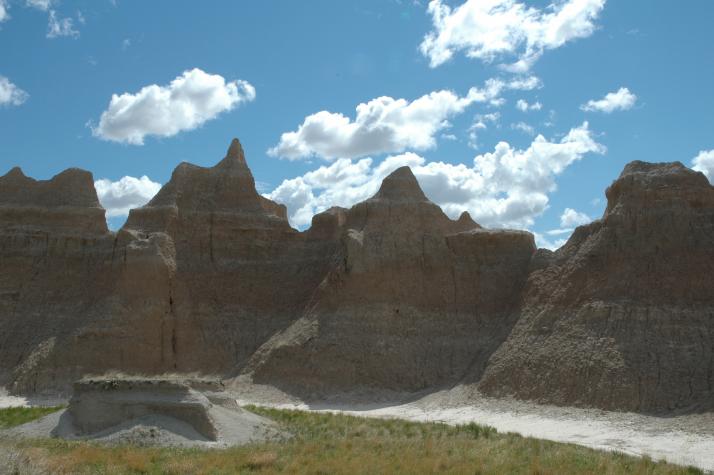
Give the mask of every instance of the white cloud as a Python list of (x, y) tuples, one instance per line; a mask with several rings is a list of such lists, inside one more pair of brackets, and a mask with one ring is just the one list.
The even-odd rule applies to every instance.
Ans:
[(223, 112), (231, 110), (241, 103), (254, 100), (256, 93), (254, 87), (246, 81), (238, 80), (227, 82), (221, 75), (212, 75), (196, 68), (185, 72), (165, 86), (151, 85), (144, 87), (136, 94), (126, 93), (112, 96), (108, 109), (102, 113), (98, 126), (92, 128), (93, 134), (102, 139), (138, 145), (143, 145), (145, 136), (171, 137), (182, 131), (192, 130), (213, 119)]
[(48, 11), (54, 2), (51, 0), (26, 0), (26, 6), (34, 8), (43, 11)]
[(0, 75), (0, 106), (11, 106), (9, 105), (17, 106), (22, 104), (29, 98), (29, 94), (19, 88), (6, 77)]
[(8, 6), (6, 0), (0, 0), (0, 23), (9, 19), (10, 17), (8, 11)]
[(531, 136), (535, 135), (535, 128), (530, 125), (522, 121), (517, 123), (511, 124), (511, 128), (522, 132), (526, 134)]
[(560, 220), (560, 224), (561, 228), (574, 228), (578, 226), (586, 224), (592, 221), (592, 218), (585, 214), (586, 213), (579, 212), (571, 208), (566, 208), (561, 216)]
[(542, 109), (542, 104), (539, 102), (535, 102), (530, 104), (526, 101), (520, 98), (516, 103), (516, 108), (523, 112), (534, 111), (538, 111)]
[(712, 184), (714, 184), (714, 149), (707, 151), (700, 151), (698, 155), (693, 159), (692, 164), (692, 168), (705, 174)]
[(590, 100), (585, 104), (581, 105), (581, 110), (586, 111), (597, 111), (606, 113), (610, 113), (619, 110), (626, 110), (630, 109), (636, 104), (637, 96), (629, 91), (629, 89), (625, 87), (621, 87), (618, 91), (606, 94), (605, 97), (599, 100)]
[(48, 30), (46, 36), (49, 38), (68, 37), (75, 38), (79, 37), (79, 32), (74, 29), (74, 24), (72, 18), (59, 18), (57, 15), (55, 10), (49, 10)]
[[(533, 232), (536, 243), (536, 247), (541, 248), (548, 249), (554, 251), (563, 246), (567, 242), (567, 238), (558, 238), (553, 240), (539, 233)], [(572, 232), (572, 230), (567, 230), (567, 232)], [(550, 231), (546, 234), (552, 234)]]
[(420, 46), (421, 52), (430, 59), (430, 67), (436, 67), (451, 59), (456, 51), (464, 51), (468, 57), (490, 62), (504, 57), (517, 59), (514, 63), (503, 67), (513, 72), (527, 71), (545, 50), (557, 48), (572, 40), (590, 36), (596, 28), (595, 21), (604, 7), (606, 0), (570, 0), (551, 3), (546, 9), (539, 9), (514, 0), (469, 0), (453, 9), (439, 0), (431, 0), (428, 6), (428, 12), (432, 16), (433, 30), (426, 35)]
[(489, 123), (493, 124), (498, 127), (500, 127), (499, 121), (500, 119), (500, 112), (492, 112), (494, 113), (480, 114), (476, 115), (473, 123), (468, 130), (468, 146), (474, 149), (479, 149), (478, 138), (478, 131), (487, 129)]
[(458, 114), (474, 103), (486, 103), (497, 107), (504, 102), (500, 96), (504, 90), (522, 90), (533, 89), (541, 84), (537, 77), (529, 76), (506, 81), (495, 79), (487, 80), (483, 88), (472, 87), (465, 96), (461, 97), (449, 90), (434, 91), (412, 101), (384, 96), (357, 105), (354, 120), (340, 113), (321, 111), (307, 116), (297, 130), (282, 134), (278, 144), (267, 152), (271, 155), (294, 160), (316, 156), (329, 160), (339, 158), (354, 158), (383, 153), (397, 153), (407, 150), (425, 150), (435, 147), (437, 135), (450, 127), (449, 119)]
[(548, 236), (563, 236), (552, 241), (547, 237), (541, 234), (535, 233), (536, 241), (538, 247), (554, 250), (565, 244), (572, 233), (577, 226), (583, 225), (591, 222), (593, 220), (588, 215), (570, 208), (566, 208), (560, 218), (560, 228), (549, 230), (544, 233)]
[(582, 126), (571, 129), (559, 142), (552, 142), (539, 135), (526, 150), (515, 149), (505, 142), (500, 142), (492, 152), (476, 156), (472, 165), (429, 162), (417, 154), (409, 153), (388, 157), (377, 165), (370, 157), (355, 161), (344, 158), (295, 178), (286, 180), (266, 196), (287, 206), (291, 223), (299, 227), (306, 227), (314, 214), (335, 205), (348, 207), (373, 195), (386, 175), (403, 164), (410, 166), (428, 197), (443, 208), (448, 215), (455, 218), (466, 209), (480, 223), (488, 226), (525, 228), (532, 225), (535, 217), (539, 216), (548, 206), (548, 195), (556, 189), (555, 177), (571, 164), (589, 153), (604, 153), (605, 148), (594, 140), (586, 122)]
[(106, 179), (102, 179), (95, 181), (94, 185), (100, 202), (105, 209), (107, 218), (128, 215), (130, 209), (141, 207), (149, 201), (161, 188), (161, 184), (151, 181), (146, 175), (139, 178), (125, 176), (117, 181), (113, 181)]

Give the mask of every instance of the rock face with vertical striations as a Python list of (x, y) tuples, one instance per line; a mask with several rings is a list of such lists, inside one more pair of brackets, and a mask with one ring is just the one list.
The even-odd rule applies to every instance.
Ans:
[(530, 259), (535, 249), (532, 235), (522, 231), (484, 231), (466, 215), (454, 222), (425, 197), (410, 169), (404, 166), (388, 176), (375, 196), (346, 210), (330, 214), (342, 214), (338, 254), (330, 273), (322, 283), (306, 313), (288, 329), (272, 338), (254, 357), (247, 369), (257, 382), (270, 384), (310, 397), (326, 396), (336, 391), (373, 390), (414, 391), (456, 382), (467, 376), (478, 376), (489, 356), (506, 337), (514, 321), (514, 311)]
[(714, 190), (704, 175), (688, 169), (678, 162), (657, 164), (631, 162), (607, 191), (608, 205), (602, 219), (578, 228), (565, 246), (555, 252), (540, 250), (532, 263), (519, 320), (511, 335), (491, 359), (480, 387), (492, 395), (514, 394), (518, 397), (558, 404), (571, 404), (644, 412), (711, 408), (714, 401)]
[[(103, 210), (98, 201), (91, 174), (77, 169), (68, 169), (49, 180), (39, 181), (26, 177), (19, 168), (14, 168), (0, 179), (0, 386), (10, 384), (27, 375), (33, 374), (47, 361), (50, 367), (57, 367), (51, 356), (58, 344), (66, 344), (74, 327), (91, 319), (94, 310), (112, 290), (111, 256), (114, 238), (107, 229)], [(48, 384), (53, 384), (66, 376), (61, 370), (48, 373)], [(31, 383), (18, 389), (33, 391), (37, 387)]]
[(70, 169), (47, 181), (32, 180), (15, 167), (0, 180), (0, 385), (21, 393), (68, 390), (75, 379), (110, 372), (153, 375), (168, 373), (213, 375), (274, 385), (301, 397), (318, 398), (359, 390), (363, 395), (430, 390), (459, 383), (474, 383), (486, 394), (564, 404), (646, 412), (712, 409), (714, 401), (714, 190), (704, 176), (676, 163), (631, 162), (607, 191), (608, 205), (603, 218), (576, 230), (566, 245), (557, 251), (537, 250), (529, 232), (483, 229), (466, 212), (453, 221), (425, 196), (409, 167), (394, 170), (373, 197), (348, 209), (333, 207), (313, 217), (311, 228), (300, 233), (289, 226), (286, 207), (258, 195), (240, 143), (234, 139), (224, 159), (211, 168), (181, 163), (158, 194), (144, 207), (132, 210), (124, 227), (115, 233), (108, 231), (89, 172)]
[(216, 166), (208, 168), (182, 163), (174, 171), (170, 180), (148, 204), (141, 208), (132, 210), (124, 227), (111, 237), (111, 245), (104, 249), (103, 260), (107, 267), (98, 277), (109, 282), (92, 307), (67, 325), (68, 337), (61, 342), (57, 341), (29, 371), (23, 370), (13, 378), (17, 389), (30, 389), (54, 386), (58, 375), (65, 386), (79, 376), (114, 371), (144, 374), (159, 374), (169, 372), (193, 372), (226, 376), (237, 372), (255, 350), (277, 331), (282, 330), (300, 316), (308, 300), (323, 277), (336, 245), (332, 237), (294, 231), (286, 220), (286, 208), (259, 195), (239, 142), (234, 139), (225, 157)]

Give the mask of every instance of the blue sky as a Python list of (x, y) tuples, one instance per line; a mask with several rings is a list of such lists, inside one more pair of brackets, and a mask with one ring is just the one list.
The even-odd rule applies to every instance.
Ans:
[(239, 136), (261, 192), (288, 205), (292, 224), (304, 229), (313, 213), (333, 204), (348, 206), (371, 195), (385, 174), (403, 164), (411, 165), (427, 194), (453, 216), (467, 209), (481, 224), (531, 229), (542, 246), (558, 246), (573, 227), (603, 214), (605, 189), (629, 160), (681, 161), (714, 177), (714, 43), (711, 36), (714, 2), (644, 2), (592, 0), (531, 1), (485, 0), (427, 2), (401, 1), (220, 2), (100, 0), (0, 0), (0, 174), (19, 164), (27, 175), (43, 180), (71, 166), (91, 170), (114, 229), (123, 223), (127, 207), (142, 205), (182, 160), (210, 167), (223, 156), (231, 138)]

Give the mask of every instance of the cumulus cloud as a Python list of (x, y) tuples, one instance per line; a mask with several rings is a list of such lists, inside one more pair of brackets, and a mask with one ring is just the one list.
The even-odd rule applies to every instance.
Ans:
[(354, 158), (383, 153), (397, 153), (407, 150), (426, 150), (434, 147), (439, 133), (450, 127), (449, 119), (458, 114), (474, 103), (487, 103), (494, 106), (502, 104), (503, 100), (500, 96), (504, 90), (527, 90), (540, 86), (540, 80), (532, 76), (508, 80), (488, 79), (483, 88), (472, 87), (466, 95), (461, 97), (449, 90), (434, 91), (412, 101), (384, 96), (357, 105), (354, 120), (340, 113), (323, 111), (307, 116), (297, 130), (282, 134), (278, 144), (267, 152), (271, 155), (293, 160), (316, 156), (329, 160), (340, 158)]
[[(570, 208), (566, 208), (560, 218), (560, 228), (546, 231), (546, 236), (537, 233), (535, 234), (538, 247), (554, 250), (560, 247), (565, 243), (576, 227), (582, 225), (590, 223), (593, 219), (586, 214)], [(562, 236), (553, 240), (549, 236)]]
[(22, 104), (29, 98), (29, 94), (24, 91), (11, 82), (8, 78), (0, 75), (0, 106), (17, 106)]
[(425, 36), (419, 48), (429, 60), (431, 67), (436, 67), (450, 60), (457, 51), (463, 51), (467, 57), (478, 59), (488, 63), (503, 58), (514, 58), (515, 62), (502, 67), (513, 72), (522, 72), (528, 70), (546, 50), (557, 48), (572, 40), (590, 36), (596, 28), (595, 21), (605, 6), (605, 0), (571, 0), (555, 2), (543, 9), (528, 6), (516, 0), (469, 0), (453, 9), (441, 0), (431, 0), (428, 6), (428, 13), (432, 16), (433, 30)]
[(256, 95), (255, 88), (245, 80), (226, 81), (222, 76), (209, 74), (196, 68), (185, 72), (165, 86), (151, 85), (144, 87), (136, 94), (126, 93), (112, 96), (108, 109), (102, 113), (98, 125), (92, 128), (93, 135), (103, 139), (143, 146), (145, 136), (171, 137), (182, 131), (192, 130), (213, 119), (223, 112), (231, 110), (241, 103), (254, 100)]
[(117, 181), (113, 181), (106, 179), (102, 179), (95, 181), (94, 185), (100, 202), (105, 209), (107, 218), (128, 215), (130, 209), (141, 207), (149, 201), (161, 188), (161, 184), (151, 181), (146, 175), (139, 178), (125, 176)]
[(574, 228), (578, 226), (586, 224), (593, 220), (586, 214), (575, 210), (571, 208), (566, 208), (561, 216), (560, 221), (561, 228)]
[(6, 0), (0, 0), (0, 23), (9, 19), (10, 18), (8, 12), (8, 6)]
[(596, 111), (606, 113), (611, 113), (618, 110), (629, 110), (635, 105), (637, 98), (636, 94), (631, 93), (629, 89), (625, 87), (621, 87), (618, 91), (606, 94), (602, 99), (596, 100), (589, 100), (587, 103), (580, 106), (581, 110), (591, 112)]
[(714, 184), (714, 149), (707, 151), (700, 151), (698, 155), (693, 159), (692, 164), (692, 168), (705, 174), (712, 184)]
[[(544, 235), (540, 233), (534, 232), (534, 236), (537, 247), (547, 249), (554, 251), (563, 246), (567, 242), (567, 238), (557, 238), (553, 239)], [(550, 231), (546, 234), (552, 234)], [(573, 232), (572, 231), (567, 232)]]
[(412, 152), (387, 157), (378, 164), (370, 157), (355, 161), (343, 158), (298, 177), (284, 181), (266, 197), (287, 205), (291, 223), (298, 227), (308, 226), (313, 215), (335, 205), (348, 207), (373, 195), (377, 190), (383, 178), (400, 166), (410, 166), (427, 196), (442, 207), (447, 214), (454, 218), (466, 209), (480, 223), (488, 226), (525, 228), (532, 225), (534, 221), (548, 206), (549, 194), (556, 189), (555, 178), (571, 164), (589, 153), (604, 153), (605, 148), (594, 140), (587, 124), (572, 129), (559, 141), (549, 141), (539, 134), (525, 150), (516, 149), (506, 142), (498, 143), (493, 152), (477, 155), (471, 164), (455, 164), (440, 162), (431, 162)]
[(523, 112), (534, 111), (538, 111), (542, 109), (542, 104), (539, 102), (535, 102), (530, 104), (526, 101), (520, 98), (516, 103), (516, 108)]

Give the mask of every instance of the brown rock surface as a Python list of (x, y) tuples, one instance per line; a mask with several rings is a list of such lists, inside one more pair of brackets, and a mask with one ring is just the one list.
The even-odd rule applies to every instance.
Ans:
[[(330, 275), (322, 282), (309, 310), (288, 329), (272, 338), (256, 355), (248, 368), (256, 382), (269, 383), (306, 396), (321, 396), (336, 391), (382, 389), (414, 391), (443, 384), (453, 384), (467, 375), (478, 376), (490, 354), (507, 335), (514, 320), (513, 310), (526, 275), (528, 264), (535, 249), (532, 235), (522, 231), (484, 231), (466, 215), (454, 222), (425, 197), (410, 169), (404, 166), (388, 176), (375, 196), (346, 210), (333, 210), (328, 216), (344, 216), (339, 236), (340, 244)], [(323, 216), (315, 218), (314, 223), (329, 219)]]
[(705, 177), (678, 164), (631, 163), (607, 191), (608, 207), (602, 219), (577, 229), (566, 245), (557, 251), (536, 250), (530, 232), (482, 229), (466, 212), (454, 222), (426, 198), (408, 167), (393, 171), (373, 197), (348, 209), (336, 207), (314, 216), (311, 228), (301, 233), (288, 226), (285, 207), (259, 195), (237, 139), (214, 168), (180, 163), (171, 179), (145, 207), (132, 210), (125, 226), (115, 234), (107, 230), (89, 172), (72, 169), (46, 181), (33, 181), (16, 168), (0, 179), (0, 385), (25, 393), (68, 388), (79, 377), (116, 371), (132, 374), (194, 373), (230, 377), (240, 374), (303, 396), (323, 396), (346, 391), (415, 391), (474, 381), (485, 393), (549, 402), (641, 411), (696, 410), (713, 406), (714, 389), (714, 190)]
[[(102, 373), (113, 370), (143, 374), (192, 371), (223, 376), (237, 372), (255, 350), (277, 331), (286, 327), (301, 315), (306, 303), (325, 274), (336, 244), (332, 238), (294, 231), (287, 223), (285, 207), (259, 196), (239, 142), (234, 139), (225, 158), (214, 167), (206, 168), (184, 163), (177, 167), (170, 180), (146, 206), (131, 211), (126, 224), (108, 244), (97, 251), (106, 267), (84, 277), (86, 283), (103, 282), (102, 291), (92, 291), (92, 307), (76, 311), (74, 318), (64, 323), (65, 330), (45, 346), (29, 366), (23, 354), (12, 378), (17, 390), (33, 390), (60, 385), (66, 387), (81, 375)], [(8, 319), (19, 325), (24, 314), (36, 314), (40, 322), (50, 320), (53, 311), (38, 306)], [(34, 298), (42, 298), (31, 288), (24, 291)], [(33, 274), (39, 270), (28, 264)], [(18, 327), (13, 333), (23, 333)]]
[[(65, 342), (74, 328), (91, 318), (95, 308), (110, 293), (112, 276), (110, 262), (114, 238), (107, 229), (103, 211), (98, 201), (91, 174), (77, 169), (66, 170), (50, 180), (37, 181), (25, 176), (19, 168), (14, 168), (0, 180), (0, 385), (8, 384), (25, 374), (33, 374), (53, 352), (57, 342)], [(65, 375), (60, 365), (49, 376), (50, 380), (62, 380)], [(31, 383), (22, 389), (35, 390)]]
[(608, 205), (602, 219), (578, 228), (565, 246), (554, 253), (541, 250), (533, 261), (519, 321), (507, 341), (492, 357), (480, 387), (491, 395), (513, 394), (518, 397), (559, 404), (573, 404), (643, 412), (711, 408), (714, 401), (714, 189), (702, 174), (691, 171), (679, 163), (653, 164), (632, 161), (607, 191)]

